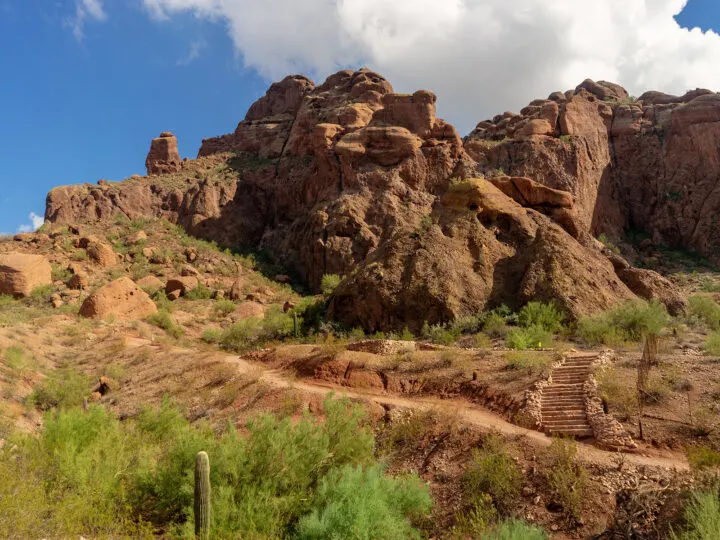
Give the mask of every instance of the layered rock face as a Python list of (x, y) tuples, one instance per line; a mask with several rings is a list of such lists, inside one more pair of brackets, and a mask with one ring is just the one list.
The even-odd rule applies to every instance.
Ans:
[(130, 179), (122, 183), (57, 188), (48, 195), (46, 220), (56, 222), (112, 219), (117, 215), (162, 217), (181, 224), (191, 233), (230, 246), (244, 245), (267, 250), (316, 290), (324, 273), (347, 276), (332, 299), (331, 312), (344, 322), (371, 330), (408, 327), (416, 329), (425, 321), (436, 323), (505, 303), (517, 308), (530, 299), (555, 300), (573, 316), (589, 313), (641, 295), (658, 299), (669, 283), (658, 275), (622, 278), (590, 233), (622, 230), (629, 218), (620, 203), (624, 196), (611, 167), (617, 162), (610, 144), (618, 100), (628, 99), (623, 89), (609, 83), (585, 83), (575, 91), (533, 103), (519, 115), (503, 115), (481, 125), (463, 142), (453, 127), (436, 116), (436, 96), (425, 89), (408, 95), (395, 93), (388, 80), (366, 69), (336, 73), (318, 86), (304, 76), (290, 76), (272, 86), (231, 134), (204, 140), (197, 160), (179, 162), (172, 174)]
[[(655, 243), (676, 246), (698, 252), (720, 263), (720, 227), (715, 215), (720, 203), (720, 96), (707, 90), (695, 90), (679, 97), (650, 91), (636, 99), (630, 98), (625, 90), (614, 84), (587, 80), (573, 91), (552, 93), (547, 100), (535, 100), (518, 115), (507, 113), (480, 123), (465, 140), (465, 148), (487, 174), (501, 170), (514, 176), (526, 176), (541, 184), (570, 192), (576, 197), (579, 222), (592, 235), (604, 233), (617, 238), (628, 228), (640, 230), (651, 235)], [(550, 124), (539, 130), (539, 121)]]

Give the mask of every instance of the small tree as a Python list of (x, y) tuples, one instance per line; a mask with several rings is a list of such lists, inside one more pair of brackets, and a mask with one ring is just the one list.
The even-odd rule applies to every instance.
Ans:
[(637, 388), (639, 414), (638, 418), (640, 439), (644, 439), (643, 428), (643, 418), (645, 397), (647, 394), (647, 387), (650, 371), (653, 366), (657, 364), (658, 344), (658, 335), (654, 333), (648, 333), (645, 340), (645, 344), (642, 357), (638, 365)]

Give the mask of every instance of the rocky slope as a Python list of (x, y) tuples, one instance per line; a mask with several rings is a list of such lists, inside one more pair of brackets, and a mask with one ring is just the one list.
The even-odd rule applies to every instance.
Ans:
[[(708, 213), (713, 206), (712, 175), (719, 157), (709, 142), (720, 124), (710, 118), (719, 96), (698, 92), (664, 105), (669, 97), (646, 95), (643, 102), (630, 102), (626, 92), (615, 84), (585, 82), (577, 90), (532, 103), (518, 115), (507, 113), (480, 124), (463, 142), (453, 127), (435, 116), (435, 94), (422, 90), (410, 95), (394, 94), (391, 84), (375, 72), (340, 71), (318, 86), (304, 76), (291, 76), (274, 85), (252, 106), (233, 134), (204, 140), (197, 160), (180, 161), (174, 137), (169, 132), (154, 140), (147, 161), (149, 177), (134, 177), (123, 182), (57, 188), (48, 195), (46, 220), (58, 223), (110, 220), (114, 215), (163, 217), (182, 225), (189, 233), (230, 246), (244, 245), (267, 250), (314, 289), (326, 273), (346, 276), (331, 302), (331, 312), (344, 322), (375, 330), (439, 322), (506, 302), (516, 307), (533, 298), (554, 299), (573, 316), (607, 308), (637, 295), (663, 300), (673, 311), (682, 310), (683, 300), (667, 281), (653, 272), (638, 272), (614, 255), (612, 262), (592, 236), (601, 232), (618, 235), (628, 226), (648, 228), (657, 239), (701, 250), (720, 242)], [(657, 195), (683, 181), (682, 194), (694, 186), (692, 196), (667, 206)], [(656, 131), (658, 122), (668, 130), (662, 140)]]

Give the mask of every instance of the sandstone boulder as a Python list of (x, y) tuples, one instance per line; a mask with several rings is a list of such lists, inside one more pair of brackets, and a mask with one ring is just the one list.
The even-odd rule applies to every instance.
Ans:
[(87, 298), (83, 303), (80, 309), (80, 315), (89, 318), (99, 318), (103, 319), (109, 316), (113, 316), (120, 321), (129, 321), (141, 319), (157, 312), (157, 307), (147, 294), (128, 278), (122, 277), (104, 286)]
[(76, 290), (83, 290), (87, 288), (89, 284), (89, 277), (87, 273), (78, 269), (71, 277), (66, 284), (69, 289)]
[(169, 295), (174, 292), (177, 292), (177, 296), (180, 297), (197, 288), (200, 284), (196, 276), (182, 276), (174, 278), (168, 280), (165, 287), (165, 292)]
[(111, 246), (105, 243), (99, 242), (93, 242), (88, 245), (86, 250), (90, 259), (99, 266), (104, 267), (111, 267), (118, 263), (117, 256)]
[(178, 150), (177, 139), (171, 132), (164, 132), (157, 138), (152, 140), (150, 150), (146, 159), (146, 167), (148, 175), (165, 174), (181, 170), (181, 161)]
[(49, 263), (43, 256), (17, 253), (0, 254), (0, 294), (22, 297), (29, 296), (36, 287), (52, 284), (52, 269)]
[(153, 275), (148, 275), (136, 281), (136, 285), (144, 290), (149, 291), (156, 291), (163, 288), (163, 284), (161, 280), (157, 277)]
[(671, 282), (656, 272), (651, 270), (628, 267), (620, 270), (617, 273), (620, 278), (628, 287), (632, 291), (640, 297), (649, 300), (656, 300), (665, 305), (671, 315), (676, 316), (684, 314), (686, 309), (686, 303), (685, 298), (681, 291)]

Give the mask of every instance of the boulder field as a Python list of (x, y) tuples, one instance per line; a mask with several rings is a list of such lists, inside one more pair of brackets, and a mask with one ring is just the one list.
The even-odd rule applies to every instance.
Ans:
[(629, 228), (644, 231), (657, 243), (692, 249), (718, 262), (720, 235), (715, 214), (720, 202), (720, 95), (699, 89), (679, 98), (651, 91), (633, 100), (618, 84), (586, 81), (573, 90), (534, 101), (517, 114), (505, 113), (482, 122), (463, 140), (451, 125), (436, 117), (436, 96), (429, 90), (397, 95), (389, 82), (377, 73), (364, 69), (338, 72), (318, 86), (304, 76), (292, 75), (275, 84), (253, 105), (233, 133), (204, 140), (196, 160), (180, 160), (174, 135), (166, 132), (153, 141), (147, 161), (148, 177), (134, 177), (120, 183), (57, 187), (47, 197), (46, 220), (57, 223), (112, 220), (117, 216), (166, 218), (183, 226), (189, 233), (225, 245), (263, 249), (297, 273), (310, 288), (317, 290), (325, 273), (345, 276), (330, 301), (330, 313), (341, 321), (373, 331), (438, 323), (505, 303), (515, 308), (532, 299), (554, 300), (573, 317), (595, 312), (639, 296), (663, 301), (673, 313), (684, 310), (684, 300), (672, 284), (654, 271), (636, 269), (604, 248), (594, 237), (602, 233), (617, 239)]

